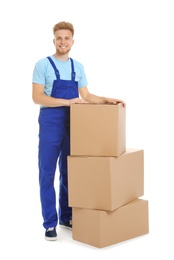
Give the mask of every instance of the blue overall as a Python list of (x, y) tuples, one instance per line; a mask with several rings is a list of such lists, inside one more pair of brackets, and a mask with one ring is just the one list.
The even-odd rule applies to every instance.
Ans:
[[(39, 155), (38, 153), (39, 171), (40, 197), (41, 201), (44, 228), (48, 229), (50, 227), (56, 227), (58, 222), (66, 222), (72, 219), (72, 208), (68, 206), (68, 194), (67, 171), (67, 156), (70, 155), (70, 107), (60, 106), (62, 107), (48, 107), (40, 109), (39, 120)], [(71, 70), (72, 68), (71, 80), (64, 80), (60, 79), (60, 74), (53, 61), (49, 56), (48, 58), (51, 64), (54, 69), (56, 76), (56, 80), (54, 80), (51, 95), (52, 97), (64, 99), (70, 99), (79, 97), (78, 90), (78, 83), (75, 79), (75, 74), (73, 61), (71, 58)], [(54, 186), (55, 172), (58, 164), (59, 168), (59, 189), (58, 212), (56, 209), (56, 194)]]

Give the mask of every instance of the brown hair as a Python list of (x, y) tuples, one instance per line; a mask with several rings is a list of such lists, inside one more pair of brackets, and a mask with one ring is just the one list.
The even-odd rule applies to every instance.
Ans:
[(53, 29), (53, 33), (54, 35), (56, 31), (59, 30), (70, 30), (72, 34), (73, 37), (74, 35), (74, 28), (72, 24), (68, 22), (63, 21), (61, 22), (60, 22), (54, 25)]

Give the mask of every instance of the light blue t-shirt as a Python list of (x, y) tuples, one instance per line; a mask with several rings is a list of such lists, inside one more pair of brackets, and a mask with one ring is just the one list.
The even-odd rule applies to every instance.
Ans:
[[(53, 82), (56, 78), (55, 72), (48, 58), (43, 58), (36, 63), (34, 68), (32, 80), (33, 83), (42, 84), (45, 86), (44, 93), (49, 96), (51, 95), (52, 88), (53, 84)], [(60, 74), (60, 79), (65, 80), (71, 80), (71, 72), (72, 72), (70, 59), (69, 59), (65, 62), (61, 61), (57, 59), (52, 55), (51, 58), (55, 64)], [(74, 65), (74, 69), (76, 74), (76, 78), (75, 79), (78, 83), (78, 88), (86, 87), (88, 83), (86, 77), (83, 66), (81, 63), (73, 59)]]

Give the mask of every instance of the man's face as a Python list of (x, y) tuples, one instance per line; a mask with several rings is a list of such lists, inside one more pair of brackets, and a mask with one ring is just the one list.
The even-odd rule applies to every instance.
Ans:
[(62, 29), (63, 30), (57, 30), (55, 33), (55, 37), (53, 41), (56, 48), (56, 51), (60, 54), (66, 54), (70, 51), (72, 46), (74, 42), (73, 37), (71, 31)]

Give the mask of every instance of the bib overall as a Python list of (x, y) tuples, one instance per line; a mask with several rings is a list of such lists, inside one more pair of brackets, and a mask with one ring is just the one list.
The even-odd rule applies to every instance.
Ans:
[[(39, 171), (40, 196), (42, 209), (43, 220), (43, 225), (46, 229), (50, 227), (56, 227), (58, 222), (66, 222), (72, 219), (72, 208), (68, 206), (68, 196), (67, 173), (67, 157), (70, 153), (70, 107), (63, 107), (57, 107), (51, 108), (49, 107), (40, 109), (39, 120), (39, 151), (38, 155)], [(71, 80), (64, 80), (60, 79), (60, 74), (53, 61), (50, 57), (47, 57), (55, 71), (56, 79), (53, 83), (53, 86), (51, 96), (56, 98), (69, 99), (75, 98), (79, 97), (78, 90), (78, 83), (75, 79), (75, 74), (73, 61), (71, 58)], [(55, 172), (58, 164), (59, 174), (59, 187), (58, 212), (56, 209), (56, 192), (54, 186)]]

